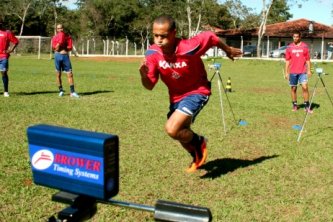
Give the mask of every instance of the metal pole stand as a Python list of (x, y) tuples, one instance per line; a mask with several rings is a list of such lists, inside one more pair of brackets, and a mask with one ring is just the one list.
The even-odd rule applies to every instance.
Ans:
[[(320, 80), (323, 86), (330, 101), (333, 107), (333, 104), (331, 96), (329, 94), (325, 84), (322, 78), (323, 72), (323, 68), (320, 68), (316, 67), (315, 71), (317, 74), (318, 78), (315, 84), (314, 88), (310, 101), (310, 107), (311, 109), (312, 105), (315, 94), (319, 80)], [(301, 142), (300, 141), (302, 134), (303, 131), (305, 127), (306, 121), (308, 116), (308, 112), (306, 112), (302, 125), (302, 126), (297, 139), (297, 142)]]
[(227, 99), (228, 105), (229, 103), (230, 110), (232, 114), (235, 124), (237, 125), (242, 121), (240, 120), (236, 121), (235, 115), (232, 108), (228, 95), (228, 93), (226, 93), (226, 89), (223, 82), (220, 71), (219, 71), (221, 68), (221, 63), (214, 63), (213, 66), (215, 71), (211, 79), (210, 80), (211, 83), (215, 76), (218, 76), (217, 82), (218, 86), (219, 96), (220, 100), (221, 114), (222, 122), (224, 130), (224, 135), (226, 135), (227, 129), (226, 131), (226, 126), (225, 121), (223, 104), (222, 93), (222, 88), (224, 93), (225, 91), (225, 95)]
[(70, 204), (71, 205), (58, 213), (58, 217), (53, 216), (49, 218), (48, 222), (78, 222), (85, 221), (93, 217), (97, 210), (97, 203), (112, 205), (123, 207), (132, 208), (132, 209), (150, 212), (154, 214), (154, 219), (157, 221), (184, 222), (186, 221), (197, 222), (208, 222), (212, 221), (212, 216), (211, 212), (208, 208), (204, 207), (189, 205), (168, 201), (162, 200), (158, 200), (155, 205), (156, 206), (151, 206), (121, 201), (111, 199), (105, 200), (101, 200), (86, 196), (79, 195), (62, 191), (60, 191), (52, 196), (52, 201), (54, 201), (66, 204)]

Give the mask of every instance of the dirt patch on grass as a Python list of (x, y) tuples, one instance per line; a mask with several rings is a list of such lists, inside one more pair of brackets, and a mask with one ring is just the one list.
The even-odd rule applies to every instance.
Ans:
[(271, 125), (275, 127), (282, 128), (289, 128), (291, 124), (291, 121), (287, 118), (283, 117), (269, 116), (267, 118)]

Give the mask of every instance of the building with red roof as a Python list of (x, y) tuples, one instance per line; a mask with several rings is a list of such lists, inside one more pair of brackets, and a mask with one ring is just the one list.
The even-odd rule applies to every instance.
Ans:
[[(304, 19), (295, 20), (272, 24), (266, 25), (265, 33), (262, 39), (261, 46), (261, 53), (262, 57), (269, 57), (271, 51), (280, 47), (287, 45), (292, 42), (292, 35), (294, 31), (299, 31), (302, 35), (302, 41), (309, 45), (312, 58), (316, 55), (319, 55), (320, 58), (324, 59), (326, 55), (326, 47), (328, 42), (333, 42), (333, 27), (322, 24), (317, 22)], [(258, 37), (258, 32), (259, 28), (249, 29), (245, 30), (241, 29), (232, 29), (224, 30), (217, 28), (213, 28), (213, 31), (219, 36), (225, 39), (227, 43), (232, 46), (238, 47), (243, 49), (246, 45), (257, 45)], [(324, 54), (324, 57), (320, 56)]]

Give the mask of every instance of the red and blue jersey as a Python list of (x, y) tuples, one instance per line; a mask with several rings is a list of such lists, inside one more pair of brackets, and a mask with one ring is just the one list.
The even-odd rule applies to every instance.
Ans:
[(298, 45), (294, 43), (289, 44), (286, 50), (285, 60), (290, 61), (290, 73), (293, 74), (303, 74), (307, 72), (307, 67), (305, 62), (310, 61), (309, 49), (306, 43), (302, 42)]
[(149, 70), (147, 76), (154, 85), (156, 84), (159, 78), (167, 85), (169, 91), (170, 101), (172, 103), (178, 102), (183, 98), (189, 95), (195, 94), (210, 95), (211, 92), (204, 64), (201, 59), (201, 56), (210, 48), (219, 44), (219, 38), (212, 32), (203, 32), (190, 39), (176, 39), (176, 49), (174, 54), (168, 55), (163, 54), (161, 48), (155, 44), (150, 47), (145, 54), (146, 60), (146, 64)]
[(62, 50), (71, 51), (73, 46), (72, 45), (72, 40), (71, 36), (63, 32), (58, 32), (52, 39), (52, 47), (54, 50), (59, 43), (59, 48), (60, 52)]
[(7, 30), (0, 30), (0, 59), (3, 58), (9, 58), (9, 53), (6, 53), (6, 51), (9, 47), (11, 42), (12, 43), (15, 44), (15, 45), (19, 43), (19, 41), (11, 31)]

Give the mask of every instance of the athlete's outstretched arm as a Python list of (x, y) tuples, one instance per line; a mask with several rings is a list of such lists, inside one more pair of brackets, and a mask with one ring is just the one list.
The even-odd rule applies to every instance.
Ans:
[(243, 55), (242, 51), (238, 48), (231, 47), (226, 44), (220, 39), (218, 47), (220, 48), (225, 52), (226, 52), (227, 57), (231, 59), (232, 60), (234, 60), (235, 57), (239, 57)]

